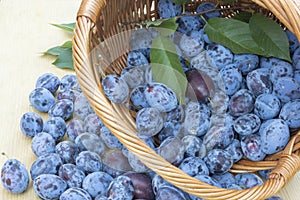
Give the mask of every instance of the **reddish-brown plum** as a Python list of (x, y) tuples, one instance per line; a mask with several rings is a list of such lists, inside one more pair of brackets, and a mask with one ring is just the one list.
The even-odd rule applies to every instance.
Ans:
[(130, 178), (133, 184), (134, 188), (134, 199), (155, 200), (155, 196), (152, 187), (152, 181), (150, 177), (146, 175), (141, 173), (132, 172), (128, 172), (123, 175), (126, 176)]
[(187, 79), (189, 84), (188, 85), (187, 91), (187, 95), (192, 99), (196, 97), (198, 101), (202, 102), (206, 102), (208, 98), (213, 96), (215, 89), (214, 83), (213, 82), (211, 78), (205, 73), (199, 70), (195, 69), (191, 69), (186, 72)]

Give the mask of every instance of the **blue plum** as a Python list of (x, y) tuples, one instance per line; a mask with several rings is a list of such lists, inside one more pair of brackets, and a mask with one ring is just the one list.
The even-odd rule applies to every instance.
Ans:
[(92, 200), (92, 199), (88, 192), (85, 190), (81, 188), (70, 188), (68, 189), (60, 195), (60, 196), (59, 200)]
[(58, 174), (58, 171), (60, 167), (63, 163), (62, 160), (58, 154), (54, 153), (50, 153), (50, 154), (43, 155), (37, 158), (32, 164), (30, 170), (30, 174), (33, 181), (36, 177), (37, 177), (42, 174)]
[(145, 96), (148, 103), (151, 107), (155, 107), (156, 108), (160, 111), (164, 112), (168, 112), (174, 109), (178, 106), (178, 101), (175, 93), (167, 86), (165, 84), (154, 82), (155, 83), (151, 83), (147, 84), (145, 91)]
[(33, 137), (31, 144), (31, 148), (34, 154), (39, 157), (39, 156), (55, 152), (55, 143), (56, 143), (53, 137), (49, 134), (45, 132), (41, 132), (39, 133)]
[(67, 189), (67, 185), (65, 181), (60, 178), (59, 176), (51, 174), (42, 174), (34, 179), (33, 184), (33, 188), (36, 195), (42, 199), (58, 199), (63, 192)]
[(248, 114), (246, 114), (239, 117), (234, 121), (234, 126), (233, 124), (234, 129), (238, 134), (243, 135), (249, 135), (254, 133), (258, 131), (261, 124), (261, 122), (260, 118), (256, 115), (252, 113)]
[[(177, 31), (178, 31), (183, 34), (187, 34), (192, 31), (197, 31), (203, 26), (203, 22), (200, 17), (201, 16), (186, 16), (182, 17), (177, 20), (178, 26)], [(186, 14), (191, 14), (188, 12), (186, 12)]]
[(84, 126), (83, 121), (82, 121), (78, 119), (74, 118), (72, 119), (71, 119), (67, 125), (66, 134), (69, 140), (74, 142), (77, 136), (83, 133), (84, 132), (84, 128), (83, 128)]
[(120, 104), (124, 103), (127, 99), (129, 95), (129, 88), (127, 84), (124, 79), (116, 75), (112, 74), (107, 74), (102, 81), (102, 84), (103, 90), (107, 98), (114, 103), (119, 104)]
[(259, 133), (261, 137), (262, 145), (262, 151), (267, 154), (273, 154), (278, 152), (284, 149), (284, 148), (287, 144), (290, 138), (290, 132), (287, 123), (281, 119), (271, 119), (266, 121), (262, 124), (260, 128)]
[(219, 75), (221, 83), (223, 86), (227, 95), (232, 95), (236, 93), (241, 87), (243, 78), (241, 73), (239, 69), (236, 65), (237, 64), (230, 64), (225, 66), (220, 70), (220, 71)]
[(18, 194), (22, 193), (28, 188), (29, 182), (29, 174), (26, 168), (23, 163), (16, 159), (8, 159), (3, 165), (1, 169), (1, 182), (4, 188), (9, 192), (14, 194)]
[(44, 123), (43, 127), (43, 131), (48, 133), (53, 137), (55, 141), (57, 141), (61, 140), (64, 136), (66, 132), (67, 129), (66, 124), (63, 118), (59, 117), (49, 117)]
[(261, 94), (256, 98), (254, 106), (254, 113), (258, 116), (263, 120), (271, 119), (276, 117), (279, 113), (281, 108), (281, 103), (277, 96), (273, 94)]
[(30, 93), (29, 98), (30, 104), (37, 110), (41, 112), (48, 112), (53, 104), (55, 103), (55, 99), (52, 93), (48, 90), (44, 88), (40, 87), (41, 88), (36, 88)]
[(27, 137), (33, 137), (37, 134), (41, 132), (42, 132), (43, 128), (43, 118), (38, 114), (34, 112), (27, 112), (26, 114), (25, 112), (21, 118), (20, 123), (20, 128), (23, 134)]
[(254, 103), (255, 99), (254, 96), (249, 90), (245, 89), (242, 89), (238, 91), (232, 96), (231, 97), (229, 101), (229, 113), (234, 116), (237, 117), (252, 112), (252, 111), (254, 107)]
[(199, 157), (188, 157), (184, 159), (178, 167), (180, 169), (187, 174), (191, 176), (195, 176), (198, 174), (202, 174), (209, 175), (209, 170), (205, 162)]
[(278, 78), (273, 87), (273, 93), (284, 103), (286, 103), (293, 100), (298, 99), (300, 98), (300, 85), (294, 78), (288, 77), (280, 77), (282, 78)]
[(241, 141), (241, 146), (244, 156), (250, 160), (255, 161), (260, 161), (264, 159), (266, 155), (263, 150), (263, 145), (262, 138), (257, 134), (250, 134), (252, 135), (245, 136)]
[(73, 115), (74, 117), (79, 119), (83, 121), (89, 114), (94, 113), (94, 112), (87, 99), (82, 92), (79, 96), (77, 96), (74, 102), (74, 111)]
[(144, 55), (144, 54), (139, 51), (131, 51), (128, 53), (127, 60), (127, 67), (136, 66), (138, 66), (149, 65), (149, 61), (147, 59)]
[(197, 8), (197, 12), (200, 12), (212, 10), (209, 12), (207, 12), (203, 14), (204, 18), (207, 19), (221, 17), (221, 12), (219, 10), (215, 10), (215, 9), (217, 6), (217, 5), (211, 2), (204, 2), (200, 4)]
[(230, 154), (226, 151), (222, 149), (214, 149), (210, 151), (209, 152), (204, 159), (205, 162), (211, 174), (222, 174), (229, 171), (233, 164), (233, 160)]
[(234, 55), (234, 59), (233, 61), (241, 71), (243, 75), (246, 75), (251, 71), (255, 69), (259, 66), (259, 57), (257, 55), (253, 54), (236, 54)]
[(292, 129), (296, 129), (300, 128), (300, 120), (299, 122), (300, 117), (299, 113), (300, 105), (300, 100), (294, 100), (296, 101), (289, 102), (284, 105), (281, 110), (279, 116), (279, 118), (285, 121), (291, 130)]
[(251, 188), (260, 185), (264, 184), (263, 183), (262, 179), (257, 175), (253, 173), (245, 173), (243, 174), (238, 174), (235, 176), (236, 184), (240, 186), (245, 189)]
[(75, 162), (78, 167), (78, 168), (86, 173), (90, 173), (98, 171), (101, 171), (103, 166), (102, 161), (101, 163), (101, 158), (97, 153), (89, 151), (83, 151), (79, 153), (79, 154), (76, 158)]
[(133, 199), (134, 195), (134, 187), (132, 182), (130, 178), (126, 176), (122, 176), (122, 175), (114, 179), (110, 184), (108, 190), (108, 200), (129, 200)]
[(36, 82), (36, 88), (42, 87), (48, 90), (53, 94), (56, 92), (60, 84), (60, 81), (58, 77), (51, 73), (45, 73), (38, 77), (37, 81)]
[(174, 17), (180, 15), (182, 11), (182, 7), (179, 5), (172, 2), (174, 1), (170, 0), (159, 0), (157, 7), (159, 16), (162, 18), (169, 18)]
[(69, 188), (80, 188), (85, 177), (86, 177), (85, 173), (76, 166), (76, 165), (68, 163), (69, 164), (64, 164), (60, 166), (58, 173), (58, 174), (67, 184)]
[(79, 153), (79, 150), (77, 146), (74, 142), (68, 141), (62, 141), (58, 143), (55, 148), (55, 152), (59, 155), (60, 155), (61, 159), (62, 159), (63, 163), (75, 163), (75, 160)]
[[(101, 156), (103, 155), (106, 149), (104, 140), (103, 142), (101, 138), (99, 135), (98, 135), (91, 133), (84, 132), (77, 137), (76, 136), (75, 143), (80, 151), (86, 151), (86, 150), (94, 152)], [(108, 139), (110, 138), (105, 138)]]
[(108, 191), (108, 188), (110, 184), (113, 180), (113, 177), (112, 177), (108, 174), (104, 172), (95, 172), (88, 174), (83, 181), (82, 186), (82, 188), (88, 192), (93, 198), (100, 194), (102, 195), (106, 195)]
[(67, 120), (72, 116), (74, 108), (73, 101), (68, 99), (60, 99), (62, 100), (57, 100), (51, 107), (48, 112), (49, 116), (54, 117), (60, 117), (64, 119), (65, 120)]
[(76, 75), (72, 74), (68, 74), (64, 76), (63, 76), (60, 81), (60, 91), (66, 91), (64, 90), (74, 89), (78, 91), (81, 91)]
[(289, 46), (290, 52), (292, 55), (299, 46), (299, 42), (297, 38), (294, 33), (293, 33), (289, 30), (287, 28), (286, 33), (286, 34), (289, 40)]
[(192, 31), (187, 34), (183, 35), (180, 40), (179, 45), (183, 53), (187, 58), (191, 58), (196, 56), (203, 51), (204, 47), (204, 42), (200, 36), (200, 38), (193, 36), (200, 33), (196, 31)]
[(231, 51), (227, 48), (219, 44), (217, 44), (211, 43), (213, 44), (209, 44), (206, 46), (207, 54), (207, 58), (209, 62), (212, 66), (216, 67), (220, 70), (221, 69), (225, 66), (232, 63), (233, 61), (233, 55)]
[(248, 73), (246, 78), (247, 88), (256, 96), (257, 96), (264, 93), (271, 93), (272, 91), (272, 83), (270, 77), (270, 72), (269, 74), (270, 69), (266, 68), (258, 68)]
[(137, 112), (136, 121), (136, 126), (139, 133), (139, 135), (146, 136), (150, 137), (155, 135), (160, 131), (161, 131), (164, 125), (164, 115), (159, 110), (154, 107), (149, 107), (151, 108), (144, 108), (140, 110)]

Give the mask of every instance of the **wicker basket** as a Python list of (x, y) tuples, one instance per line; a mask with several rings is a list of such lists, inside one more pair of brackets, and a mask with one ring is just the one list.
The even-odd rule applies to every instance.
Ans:
[[(114, 73), (119, 74), (122, 69), (126, 66), (126, 54), (122, 53), (129, 49), (128, 44), (124, 44), (130, 36), (130, 31), (135, 25), (119, 25), (123, 21), (132, 22), (150, 20), (158, 18), (156, 11), (157, 0), (84, 0), (78, 13), (77, 21), (73, 43), (73, 55), (75, 66), (76, 74), (83, 91), (92, 107), (103, 122), (121, 142), (147, 166), (166, 180), (181, 189), (196, 196), (207, 199), (244, 199), (249, 200), (260, 199), (264, 199), (273, 195), (281, 189), (300, 168), (300, 132), (294, 134), (287, 146), (283, 151), (271, 156), (268, 156), (264, 161), (254, 162), (247, 160), (242, 160), (234, 165), (230, 170), (235, 173), (252, 172), (260, 170), (275, 168), (270, 174), (269, 178), (264, 184), (250, 189), (240, 190), (228, 190), (212, 186), (201, 182), (189, 176), (179, 169), (169, 163), (157, 154), (136, 136), (136, 129), (134, 119), (125, 106), (112, 104), (105, 96), (101, 87), (101, 74), (105, 69), (105, 73)], [(300, 4), (298, 0), (240, 0), (230, 4), (219, 4), (219, 6), (230, 8), (223, 11), (222, 14), (226, 17), (230, 16), (237, 11), (258, 12), (265, 14), (275, 20), (279, 20), (283, 25), (296, 34), (300, 42)], [(192, 3), (186, 6), (186, 10), (191, 10), (195, 9), (197, 5), (204, 1), (198, 0), (193, 0)], [(100, 54), (107, 58), (117, 58), (112, 62), (99, 57)], [(113, 38), (111, 37), (117, 34), (121, 34), (121, 37)]]

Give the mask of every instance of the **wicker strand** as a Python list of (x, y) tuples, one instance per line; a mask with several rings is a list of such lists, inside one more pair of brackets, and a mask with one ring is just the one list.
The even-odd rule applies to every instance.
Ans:
[(95, 25), (97, 18), (98, 20), (99, 14), (101, 10), (106, 4), (106, 0), (97, 0), (93, 1), (89, 0), (83, 0), (79, 9), (78, 14), (77, 12), (77, 17), (84, 16), (92, 20), (92, 21)]
[(277, 166), (269, 175), (269, 179), (277, 179), (281, 176), (284, 180), (285, 184), (290, 180), (290, 178), (294, 176), (296, 172), (300, 170), (300, 159), (298, 155), (292, 154), (293, 155), (288, 155), (282, 156), (282, 157), (279, 161)]

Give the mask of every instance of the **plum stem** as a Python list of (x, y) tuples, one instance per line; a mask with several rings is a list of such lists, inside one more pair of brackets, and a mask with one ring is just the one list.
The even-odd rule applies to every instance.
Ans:
[(4, 152), (2, 152), (1, 155), (7, 158), (8, 159), (9, 159), (8, 155)]
[(214, 106), (214, 103), (210, 97), (207, 97), (207, 100), (212, 104), (210, 105)]

